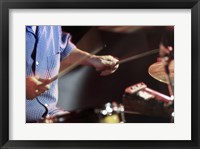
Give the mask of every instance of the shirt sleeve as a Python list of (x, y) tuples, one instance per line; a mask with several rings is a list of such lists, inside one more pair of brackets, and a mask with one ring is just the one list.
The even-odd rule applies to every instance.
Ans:
[(32, 29), (32, 26), (26, 26), (26, 77), (34, 75), (33, 69), (33, 65), (34, 61), (32, 57), (33, 57), (35, 53), (34, 51), (35, 47), (36, 39), (34, 32)]
[(69, 33), (61, 32), (61, 41), (60, 45), (61, 51), (61, 61), (73, 51), (73, 49), (77, 48), (76, 47), (71, 41), (71, 35)]

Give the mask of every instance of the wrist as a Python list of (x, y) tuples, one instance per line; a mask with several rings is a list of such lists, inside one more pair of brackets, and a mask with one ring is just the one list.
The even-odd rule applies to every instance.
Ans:
[(97, 56), (95, 55), (89, 54), (87, 59), (86, 60), (86, 64), (92, 66), (96, 65), (94, 64), (97, 58)]

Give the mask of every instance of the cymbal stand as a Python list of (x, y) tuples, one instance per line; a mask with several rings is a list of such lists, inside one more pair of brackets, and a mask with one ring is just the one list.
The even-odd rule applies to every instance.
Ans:
[[(170, 77), (170, 74), (169, 65), (171, 61), (170, 57), (169, 56), (165, 56), (164, 58), (163, 56), (163, 63), (165, 72), (165, 76), (168, 83), (167, 82), (169, 92), (171, 99), (171, 101), (166, 105), (165, 106), (169, 108), (173, 106), (174, 106), (174, 94), (172, 81)], [(172, 112), (171, 117), (171, 121), (173, 124), (174, 120), (174, 112)]]
[(174, 96), (174, 94), (172, 81), (170, 77), (170, 74), (169, 65), (171, 61), (171, 60), (168, 56), (164, 56), (166, 57), (163, 57), (163, 63), (165, 72), (165, 76), (168, 83), (167, 82), (168, 88), (168, 90), (171, 97), (172, 99)]

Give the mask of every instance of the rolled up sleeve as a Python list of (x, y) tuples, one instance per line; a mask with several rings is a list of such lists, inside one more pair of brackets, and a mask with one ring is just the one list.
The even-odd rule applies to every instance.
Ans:
[(62, 32), (61, 35), (61, 41), (60, 45), (61, 51), (61, 61), (73, 51), (73, 49), (77, 48), (76, 47), (71, 41), (71, 35), (68, 33)]

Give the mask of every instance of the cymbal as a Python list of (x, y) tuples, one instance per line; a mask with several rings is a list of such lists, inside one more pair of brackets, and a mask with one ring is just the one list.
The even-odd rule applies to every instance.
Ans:
[[(151, 65), (150, 66), (148, 69), (148, 72), (152, 77), (161, 82), (168, 84), (168, 81), (166, 79), (166, 75), (164, 67), (162, 62), (158, 62), (154, 63)], [(172, 85), (174, 85), (174, 60), (171, 60), (170, 65), (169, 63), (170, 78), (172, 82)]]

